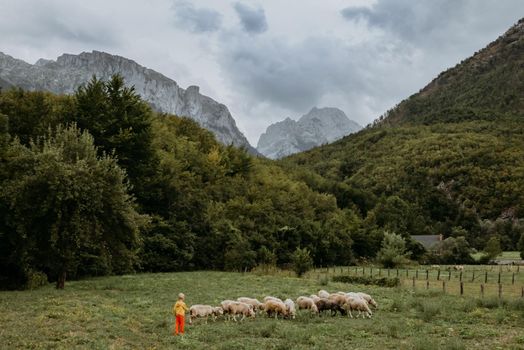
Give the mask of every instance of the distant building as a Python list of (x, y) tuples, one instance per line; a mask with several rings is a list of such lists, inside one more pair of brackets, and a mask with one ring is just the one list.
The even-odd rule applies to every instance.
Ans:
[(411, 237), (416, 241), (420, 243), (425, 247), (423, 248), (429, 249), (433, 246), (444, 239), (442, 234), (439, 235), (412, 235)]

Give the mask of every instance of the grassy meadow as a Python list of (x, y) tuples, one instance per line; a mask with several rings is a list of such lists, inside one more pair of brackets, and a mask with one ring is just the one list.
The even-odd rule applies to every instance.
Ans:
[[(102, 349), (302, 349), (463, 349), (468, 348), (499, 349), (524, 349), (524, 298), (501, 299), (487, 297), (483, 299), (445, 295), (437, 290), (418, 290), (414, 292), (408, 288), (387, 288), (343, 284), (308, 278), (217, 272), (183, 272), (185, 273), (145, 274), (107, 277), (67, 282), (65, 290), (55, 290), (52, 284), (33, 291), (0, 292), (0, 343), (3, 349), (87, 348)], [(320, 289), (354, 291), (365, 291), (373, 295), (379, 306), (372, 319), (351, 319), (339, 316), (311, 317), (307, 312), (300, 312), (295, 320), (274, 320), (262, 316), (239, 323), (220, 321), (205, 323), (199, 319), (193, 326), (186, 325), (186, 335), (182, 337), (171, 336), (173, 321), (171, 308), (178, 292), (184, 291), (188, 305), (199, 303), (218, 304), (221, 300), (247, 296), (262, 298), (266, 295), (294, 298), (314, 293)]]

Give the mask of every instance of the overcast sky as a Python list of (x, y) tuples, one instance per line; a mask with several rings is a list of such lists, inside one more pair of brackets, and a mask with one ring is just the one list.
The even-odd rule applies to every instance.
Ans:
[(240, 129), (254, 146), (267, 126), (286, 117), (296, 119), (314, 107), (339, 107), (352, 119), (364, 125), (425, 85), (441, 71), (454, 65), (497, 38), (524, 15), (524, 0), (271, 0), (255, 1), (197, 0), (85, 0), (0, 0), (0, 51), (32, 63), (41, 58), (55, 59), (62, 53), (78, 54), (83, 51), (100, 50), (130, 58), (177, 81), (181, 87), (199, 84), (201, 92), (228, 106)]

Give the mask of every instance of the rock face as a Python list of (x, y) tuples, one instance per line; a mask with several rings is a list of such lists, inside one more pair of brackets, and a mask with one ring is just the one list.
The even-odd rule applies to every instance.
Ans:
[(4, 54), (0, 52), (0, 87), (6, 87), (17, 86), (27, 90), (44, 90), (59, 94), (71, 94), (82, 84), (86, 83), (94, 75), (103, 80), (107, 80), (114, 74), (118, 73), (123, 76), (127, 85), (133, 85), (138, 93), (157, 111), (188, 117), (195, 120), (203, 127), (214, 133), (220, 142), (244, 147), (253, 154), (257, 152), (238, 129), (234, 120), (227, 107), (206, 96), (199, 93), (199, 86), (190, 86), (184, 90), (173, 80), (153, 70), (144, 67), (129, 59), (97, 51), (89, 52), (84, 52), (78, 55), (64, 54), (58, 57), (56, 61), (40, 59), (33, 65)]
[(261, 135), (256, 149), (262, 154), (272, 159), (278, 159), (296, 153), (304, 151), (323, 144), (330, 143), (362, 128), (361, 126), (347, 117), (344, 112), (336, 108), (318, 108), (314, 107), (311, 111), (296, 121), (289, 118), (271, 125), (267, 128), (266, 132)]

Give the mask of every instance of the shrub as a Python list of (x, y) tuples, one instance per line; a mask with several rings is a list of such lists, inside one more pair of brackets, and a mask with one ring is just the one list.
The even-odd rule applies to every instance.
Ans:
[(400, 285), (400, 279), (396, 277), (392, 278), (386, 277), (376, 278), (378, 277), (364, 276), (347, 276), (344, 275), (340, 276), (335, 276), (331, 279), (335, 282), (349, 283), (354, 284), (375, 285), (385, 287), (396, 287)]
[(48, 284), (48, 277), (45, 273), (38, 271), (31, 270), (27, 272), (27, 277), (25, 288), (30, 290), (38, 288), (47, 284)]
[(292, 267), (298, 277), (301, 277), (312, 268), (313, 264), (312, 258), (311, 258), (309, 250), (306, 248), (300, 249), (302, 248), (297, 248), (293, 254), (292, 259)]
[(391, 268), (402, 265), (408, 262), (408, 258), (410, 254), (406, 252), (406, 243), (405, 239), (401, 236), (397, 234), (393, 233), (385, 232), (381, 250), (377, 253), (377, 259), (383, 266), (387, 268)]

